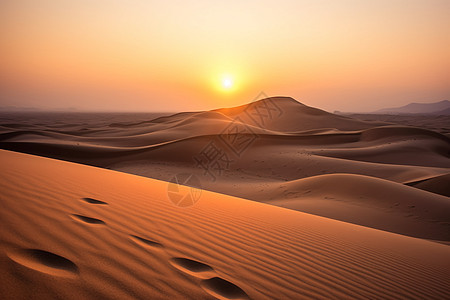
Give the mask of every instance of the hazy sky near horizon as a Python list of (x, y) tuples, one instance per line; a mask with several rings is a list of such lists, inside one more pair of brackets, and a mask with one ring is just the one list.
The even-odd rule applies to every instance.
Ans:
[(0, 4), (0, 106), (35, 107), (45, 109), (178, 111), (210, 109), (250, 103), (261, 91), (270, 96), (281, 95), (290, 96), (305, 104), (328, 110), (367, 111), (415, 102), (433, 102), (450, 98), (450, 0), (384, 0), (372, 1), (359, 0), (196, 1), (106, 0), (2, 0)]

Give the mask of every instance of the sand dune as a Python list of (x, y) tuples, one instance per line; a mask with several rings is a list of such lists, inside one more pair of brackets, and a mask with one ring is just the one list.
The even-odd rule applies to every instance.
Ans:
[(407, 185), (419, 188), (428, 191), (436, 193), (450, 197), (450, 174), (444, 174), (446, 175), (437, 176), (416, 181), (408, 182)]
[(442, 115), (433, 115), (433, 116), (421, 114), (422, 115), (404, 115), (372, 114), (361, 114), (349, 113), (344, 115), (362, 120), (370, 121), (394, 123), (400, 125), (407, 126), (411, 126), (428, 129), (434, 131), (438, 132), (450, 138), (450, 114)]
[[(74, 115), (64, 118), (34, 115), (28, 118), (2, 117), (0, 124), (0, 148), (49, 157), (116, 170), (162, 180), (169, 181), (179, 174), (191, 174), (197, 177), (203, 189), (257, 201), (288, 207), (292, 209), (397, 233), (435, 240), (448, 241), (446, 216), (432, 214), (446, 203), (438, 194), (448, 197), (448, 175), (450, 171), (450, 138), (436, 132), (419, 128), (377, 121), (365, 121), (337, 115), (304, 105), (288, 97), (273, 97), (242, 106), (203, 112), (186, 112), (152, 119), (144, 115), (82, 116), (78, 122)], [(301, 185), (309, 180), (320, 182), (311, 189), (316, 196), (306, 201), (289, 197), (299, 190), (307, 189)], [(366, 195), (352, 194), (352, 181), (361, 182), (366, 191), (386, 191), (381, 194), (374, 192), (370, 202), (358, 200)], [(430, 215), (416, 209), (411, 211), (404, 207), (402, 198), (427, 203)], [(204, 160), (209, 151), (213, 151), (222, 158), (204, 168)], [(325, 190), (328, 196), (336, 193), (341, 200), (325, 199), (321, 196)], [(342, 194), (341, 185), (346, 186), (350, 192)], [(401, 206), (391, 208), (397, 202)], [(389, 222), (379, 220), (387, 217)], [(325, 174), (346, 174), (329, 176)]]
[(387, 124), (383, 122), (372, 122), (362, 121), (329, 113), (320, 109), (308, 106), (301, 103), (290, 97), (273, 97), (271, 98), (263, 99), (257, 102), (244, 105), (232, 108), (227, 108), (215, 110), (233, 119), (239, 118), (247, 124), (254, 124), (261, 128), (283, 132), (294, 132), (310, 130), (314, 130), (322, 128), (331, 128), (341, 130), (359, 130)]
[(446, 197), (415, 189), (404, 185), (381, 179), (359, 175), (347, 174), (331, 174), (315, 176), (290, 182), (280, 185), (276, 185), (265, 191), (270, 203), (280, 206), (365, 226), (416, 237), (427, 238), (435, 240), (450, 241), (450, 200)]
[[(54, 298), (75, 299), (85, 298), (194, 299), (230, 299), (387, 298), (446, 299), (450, 293), (449, 246), (350, 224), (291, 210), (205, 191), (193, 206), (183, 208), (173, 205), (167, 194), (168, 183), (160, 181), (107, 170), (2, 150), (0, 154), (0, 163), (2, 173), (0, 263), (2, 269), (0, 291), (2, 298), (11, 299), (25, 298), (44, 299)], [(328, 175), (285, 184), (306, 187), (324, 184), (329, 180), (344, 180), (348, 175)], [(392, 186), (390, 192), (414, 194), (420, 190), (376, 179), (376, 185)], [(370, 205), (385, 206), (390, 204), (389, 199), (382, 203), (375, 201), (379, 194), (367, 200)], [(356, 175), (359, 184), (371, 185), (373, 179)], [(434, 196), (437, 207), (445, 208), (444, 197)], [(445, 216), (445, 212), (429, 211), (426, 217)], [(338, 191), (345, 196), (348, 191), (343, 185)], [(363, 188), (355, 191), (355, 195), (365, 194)], [(414, 205), (424, 205), (418, 197)]]

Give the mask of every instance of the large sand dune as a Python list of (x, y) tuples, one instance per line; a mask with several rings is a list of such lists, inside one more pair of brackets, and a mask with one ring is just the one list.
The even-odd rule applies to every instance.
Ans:
[[(445, 135), (421, 128), (376, 121), (365, 121), (337, 115), (304, 105), (289, 97), (274, 97), (238, 107), (201, 112), (188, 112), (154, 118), (143, 115), (131, 117), (126, 115), (110, 117), (91, 115), (77, 121), (73, 115), (67, 121), (50, 116), (31, 115), (28, 119), (14, 116), (2, 117), (0, 125), (0, 148), (86, 164), (168, 181), (180, 174), (193, 174), (203, 189), (280, 206), (365, 226), (411, 236), (449, 242), (448, 187), (450, 183), (450, 139)], [(214, 154), (215, 160), (207, 161)]]
[(288, 182), (282, 185), (274, 186), (266, 191), (270, 203), (289, 208), (379, 229), (419, 237), (446, 241), (450, 241), (450, 202), (448, 197), (438, 195), (385, 180), (366, 176), (349, 174), (332, 174), (328, 175), (320, 175)]
[[(113, 171), (45, 158), (0, 150), (1, 181), (0, 240), (0, 293), (3, 299), (97, 299), (101, 298), (120, 299), (326, 299), (387, 299), (447, 299), (450, 294), (450, 246), (360, 226), (211, 192), (203, 191), (195, 205), (184, 207), (175, 206), (168, 196), (168, 183)], [(286, 183), (304, 189), (313, 189), (314, 198), (321, 196), (314, 185), (325, 186), (324, 196), (330, 189), (327, 182), (340, 183), (333, 192), (339, 197), (364, 195), (367, 203), (376, 207), (388, 207), (392, 200), (382, 193), (408, 194), (413, 198), (411, 203), (422, 209), (425, 200), (413, 192), (426, 193), (436, 210), (421, 210), (420, 217), (438, 219), (446, 216), (446, 198), (383, 180), (354, 175), (325, 175)], [(354, 195), (345, 186), (348, 176), (355, 181)], [(367, 192), (373, 185), (380, 189), (371, 194)], [(182, 193), (191, 191), (180, 186)]]

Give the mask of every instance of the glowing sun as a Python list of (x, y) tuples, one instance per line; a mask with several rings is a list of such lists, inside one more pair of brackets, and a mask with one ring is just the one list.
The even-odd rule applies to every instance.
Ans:
[(229, 76), (227, 76), (222, 79), (222, 88), (226, 90), (228, 90), (232, 88), (234, 83), (232, 78)]

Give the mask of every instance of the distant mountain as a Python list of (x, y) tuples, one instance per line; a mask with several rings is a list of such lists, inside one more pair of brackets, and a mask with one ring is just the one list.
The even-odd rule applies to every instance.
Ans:
[(407, 105), (399, 107), (393, 108), (387, 108), (378, 110), (372, 113), (383, 114), (449, 114), (450, 106), (450, 100), (444, 100), (443, 101), (431, 103), (411, 103)]

